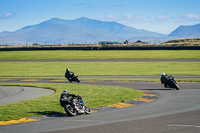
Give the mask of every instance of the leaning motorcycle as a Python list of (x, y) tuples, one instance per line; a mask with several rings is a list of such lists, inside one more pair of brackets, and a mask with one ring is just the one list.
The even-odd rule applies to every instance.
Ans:
[(180, 88), (177, 82), (174, 78), (170, 77), (168, 83), (167, 81), (167, 86), (168, 84), (169, 88), (173, 88), (174, 89), (179, 90)]
[(69, 82), (76, 81), (76, 82), (80, 82), (79, 78), (77, 78), (79, 77), (74, 74), (73, 76), (65, 77), (67, 78)]
[(83, 105), (80, 98), (74, 97), (70, 98), (64, 99), (60, 99), (60, 104), (63, 108), (64, 107), (65, 112), (69, 115), (71, 116), (75, 116), (79, 114), (88, 114), (90, 113), (90, 109), (87, 105)]

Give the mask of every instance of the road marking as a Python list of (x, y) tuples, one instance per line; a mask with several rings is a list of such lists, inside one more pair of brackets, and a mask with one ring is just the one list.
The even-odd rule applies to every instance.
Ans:
[(12, 79), (0, 79), (0, 81), (7, 81)]
[(123, 108), (132, 106), (136, 106), (134, 104), (120, 103), (116, 104), (106, 106), (108, 107), (112, 107), (119, 108)]
[(94, 113), (99, 112), (94, 110), (93, 110), (92, 109), (90, 113)]
[(176, 124), (170, 124), (166, 126), (171, 126), (184, 127), (191, 127), (200, 128), (200, 126), (196, 125), (188, 125)]
[(36, 121), (40, 121), (38, 119), (26, 118), (22, 118), (18, 120), (16, 120), (4, 121), (0, 121), (0, 125), (8, 125), (22, 123)]
[(68, 80), (50, 80), (53, 81), (59, 81), (66, 82)]
[(160, 97), (158, 95), (154, 94), (144, 94), (144, 96), (156, 97)]
[(149, 102), (156, 100), (154, 99), (141, 98), (137, 98), (139, 99), (135, 99), (134, 101), (138, 101)]
[(149, 91), (141, 91), (139, 92), (148, 93), (152, 93)]
[(95, 80), (91, 80), (87, 79), (89, 80), (86, 79), (86, 81), (91, 82), (98, 82)]

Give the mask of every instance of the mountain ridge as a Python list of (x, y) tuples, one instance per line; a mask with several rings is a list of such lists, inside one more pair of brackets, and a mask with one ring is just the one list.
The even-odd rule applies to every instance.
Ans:
[(182, 25), (180, 26), (168, 35), (168, 37), (173, 37), (184, 38), (188, 37), (186, 38), (200, 37), (200, 22), (199, 24), (193, 25)]
[(64, 43), (68, 44), (75, 43), (97, 43), (101, 41), (120, 41), (120, 42), (133, 37), (163, 37), (166, 35), (159, 33), (153, 32), (141, 29), (138, 29), (121, 24), (113, 21), (111, 22), (96, 20), (83, 17), (72, 20), (66, 20), (57, 18), (53, 18), (35, 25), (29, 25), (22, 28), (13, 32), (1, 32), (0, 35), (0, 43), (5, 42), (11, 43), (20, 42), (30, 42), (53, 43)]
[(112, 22), (96, 20), (94, 19), (90, 19), (85, 17), (81, 17), (73, 20), (66, 20), (58, 18), (53, 18), (34, 25), (28, 25), (24, 27), (13, 32), (4, 31), (0, 33), (0, 44), (18, 44), (36, 43), (34, 42), (45, 44), (71, 44), (73, 43), (78, 44), (82, 44), (97, 43), (103, 41), (124, 42), (122, 41), (129, 40), (134, 41), (138, 40), (149, 41), (156, 41), (160, 42), (172, 39), (193, 37), (200, 37), (200, 24), (185, 26), (184, 25), (180, 26), (168, 35), (163, 34), (142, 29), (137, 29), (133, 27), (128, 26), (112, 21)]

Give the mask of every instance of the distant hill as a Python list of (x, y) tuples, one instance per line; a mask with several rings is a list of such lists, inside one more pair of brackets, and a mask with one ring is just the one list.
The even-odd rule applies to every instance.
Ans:
[(167, 36), (170, 37), (185, 38), (200, 38), (200, 24), (195, 24), (197, 25), (187, 26), (181, 26), (179, 27), (170, 34)]
[(0, 44), (13, 44), (30, 42), (34, 43), (35, 42), (47, 44), (52, 43), (56, 44), (60, 43), (63, 44), (80, 43), (78, 44), (85, 43), (97, 43), (100, 41), (119, 41), (121, 42), (131, 38), (135, 38), (139, 37), (144, 38), (148, 38), (165, 37), (166, 35), (154, 32), (148, 31), (142, 29), (138, 29), (120, 24), (116, 22), (109, 22), (90, 19), (84, 17), (73, 20), (65, 20), (57, 18), (53, 18), (49, 20), (43, 22), (39, 24), (27, 26), (14, 32), (4, 32), (0, 33)]

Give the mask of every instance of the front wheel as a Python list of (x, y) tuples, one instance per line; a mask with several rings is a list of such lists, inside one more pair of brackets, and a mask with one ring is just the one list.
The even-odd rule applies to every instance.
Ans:
[(88, 114), (91, 112), (90, 108), (89, 107), (85, 105), (85, 113)]
[(171, 83), (172, 87), (176, 89), (177, 90), (179, 90), (179, 86), (178, 85), (175, 81), (171, 81)]
[(71, 78), (67, 78), (69, 82), (72, 82), (72, 78), (70, 77)]
[(67, 103), (64, 107), (66, 113), (71, 116), (76, 116), (78, 112), (76, 110), (72, 105), (68, 104)]

